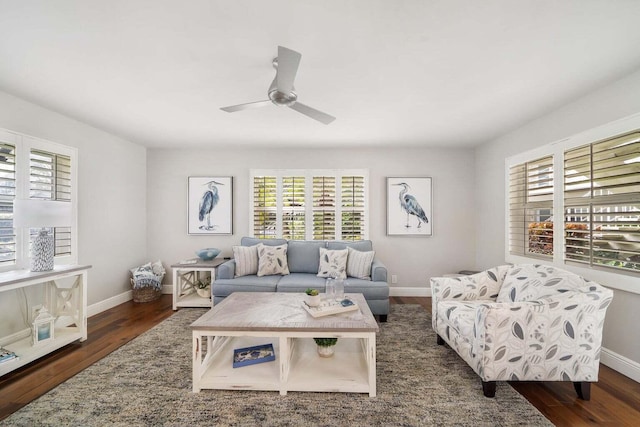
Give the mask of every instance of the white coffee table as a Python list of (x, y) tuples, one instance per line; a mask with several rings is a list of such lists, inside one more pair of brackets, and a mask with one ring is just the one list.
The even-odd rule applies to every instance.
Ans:
[[(191, 325), (193, 337), (193, 391), (198, 392), (202, 389), (236, 389), (278, 391), (284, 396), (289, 391), (338, 392), (367, 393), (372, 397), (376, 395), (376, 334), (379, 328), (362, 294), (346, 294), (359, 306), (359, 310), (315, 319), (302, 308), (303, 293), (261, 293), (242, 292), (232, 294)], [(254, 346), (272, 343), (276, 356), (275, 361), (234, 368), (232, 362), (234, 349)], [(314, 337), (339, 337), (334, 356), (322, 359), (317, 353)]]

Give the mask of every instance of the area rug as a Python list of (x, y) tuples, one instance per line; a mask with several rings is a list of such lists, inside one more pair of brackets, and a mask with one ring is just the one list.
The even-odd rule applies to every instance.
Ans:
[(194, 395), (191, 390), (191, 337), (189, 325), (204, 313), (203, 309), (182, 309), (155, 327), (10, 416), (0, 424), (8, 426), (141, 426), (236, 425), (259, 426), (340, 426), (441, 426), (446, 425), (473, 426), (552, 425), (544, 416), (506, 383), (498, 383), (496, 398), (484, 398), (478, 377), (449, 347), (437, 345), (429, 314), (418, 305), (392, 305), (388, 323), (381, 324), (377, 342), (377, 396), (372, 398), (364, 394), (291, 392), (282, 397), (276, 392), (205, 390)]

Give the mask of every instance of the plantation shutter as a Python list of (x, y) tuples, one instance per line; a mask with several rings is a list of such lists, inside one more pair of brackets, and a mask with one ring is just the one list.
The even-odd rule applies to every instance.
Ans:
[(565, 151), (564, 171), (565, 191), (565, 260), (634, 271), (640, 271), (640, 132), (631, 133), (570, 150)]
[[(71, 179), (71, 160), (69, 156), (66, 156), (39, 150), (31, 150), (30, 155), (30, 185), (29, 192), (30, 198), (48, 200), (71, 202), (71, 190), (72, 186)], [(55, 255), (69, 255), (71, 252), (71, 227), (56, 227), (53, 229), (55, 242)], [(31, 229), (31, 238), (37, 234), (37, 229)]]
[(277, 233), (276, 227), (277, 219), (277, 184), (275, 176), (255, 176), (253, 184), (254, 195), (253, 193), (254, 207), (253, 231), (255, 237), (264, 239), (277, 238)]
[(313, 178), (313, 240), (331, 240), (335, 239), (336, 223), (336, 178), (331, 176), (317, 176)]
[(12, 265), (16, 263), (16, 234), (13, 225), (13, 202), (16, 196), (16, 175), (15, 152), (15, 146), (7, 143), (0, 142), (0, 266)]
[(553, 194), (554, 190), (553, 179), (553, 156), (548, 156), (539, 159), (510, 167), (509, 174), (509, 249), (511, 253), (518, 255), (544, 257), (553, 257)]
[(365, 184), (363, 176), (342, 176), (341, 191), (342, 221), (341, 228), (342, 240), (360, 240), (364, 239), (365, 223)]
[(282, 237), (291, 240), (305, 240), (305, 176), (291, 176), (282, 178), (282, 197), (283, 201), (282, 232)]

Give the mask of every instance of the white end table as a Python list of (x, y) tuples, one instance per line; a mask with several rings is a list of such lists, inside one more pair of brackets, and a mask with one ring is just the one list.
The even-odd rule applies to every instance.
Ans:
[(204, 298), (199, 296), (194, 289), (197, 282), (208, 275), (212, 283), (215, 278), (215, 272), (217, 267), (227, 260), (216, 258), (210, 261), (204, 261), (198, 258), (194, 258), (186, 263), (179, 263), (171, 265), (173, 272), (173, 311), (177, 310), (180, 307), (212, 307), (212, 302), (211, 298)]

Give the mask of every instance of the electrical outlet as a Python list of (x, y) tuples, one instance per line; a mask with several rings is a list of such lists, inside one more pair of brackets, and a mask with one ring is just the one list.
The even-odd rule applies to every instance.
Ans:
[(396, 275), (392, 275), (391, 278), (391, 283), (393, 284), (397, 284), (398, 278), (398, 276)]

